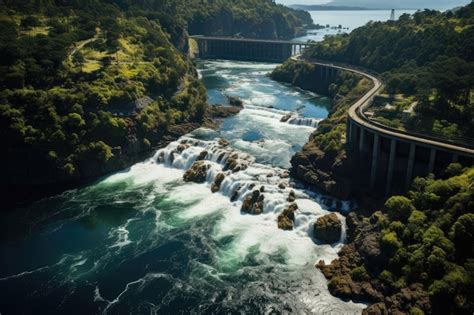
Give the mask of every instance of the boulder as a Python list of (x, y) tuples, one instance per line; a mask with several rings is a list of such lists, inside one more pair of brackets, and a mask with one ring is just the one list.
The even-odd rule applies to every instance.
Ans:
[(261, 214), (263, 211), (263, 207), (264, 195), (259, 192), (261, 191), (258, 190), (254, 190), (251, 195), (245, 198), (242, 205), (241, 210), (242, 212), (251, 214), (256, 215)]
[(201, 161), (205, 159), (208, 154), (208, 152), (206, 151), (202, 151), (198, 156), (196, 160), (199, 161)]
[(229, 141), (226, 140), (222, 138), (218, 140), (218, 142), (219, 146), (226, 147), (230, 145)]
[(179, 146), (178, 144), (176, 151), (180, 153), (184, 151), (185, 149), (189, 148), (189, 146), (185, 144), (180, 144)]
[(332, 213), (319, 218), (314, 224), (314, 236), (319, 240), (325, 243), (330, 244), (334, 243), (340, 240), (341, 235), (342, 231), (342, 224), (340, 220), (335, 213)]
[(183, 179), (187, 182), (192, 182), (201, 183), (205, 182), (207, 174), (208, 169), (209, 170), (210, 166), (203, 161), (198, 161), (193, 163), (191, 167), (187, 170), (183, 176)]
[(211, 187), (211, 191), (214, 193), (218, 191), (219, 191), (221, 184), (225, 178), (225, 174), (223, 173), (218, 173), (216, 176), (214, 181)]
[(297, 203), (293, 203), (283, 211), (278, 217), (278, 228), (284, 230), (292, 230), (295, 218), (295, 212), (298, 208)]
[(229, 100), (229, 105), (237, 107), (243, 107), (243, 102), (239, 97), (231, 96), (227, 96), (228, 102)]
[(291, 190), (287, 199), (288, 202), (294, 202), (296, 199), (296, 195), (294, 191), (292, 190)]
[(379, 302), (371, 305), (364, 309), (362, 313), (364, 315), (387, 315), (389, 314), (387, 309), (384, 303), (383, 302)]

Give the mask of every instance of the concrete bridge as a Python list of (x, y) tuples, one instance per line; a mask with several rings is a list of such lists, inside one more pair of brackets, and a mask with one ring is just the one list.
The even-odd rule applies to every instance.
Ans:
[(306, 48), (315, 43), (288, 41), (272, 40), (246, 39), (244, 38), (217, 37), (201, 36), (190, 36), (197, 42), (199, 51), (199, 57), (209, 59), (223, 59), (249, 61), (282, 62), (294, 55), (298, 54)]
[[(438, 176), (450, 163), (457, 162), (467, 166), (474, 164), (474, 141), (460, 142), (454, 142), (440, 137), (400, 130), (383, 125), (370, 119), (363, 112), (370, 106), (375, 95), (379, 94), (383, 88), (383, 84), (377, 76), (364, 69), (325, 61), (310, 61), (318, 66), (312, 79), (304, 89), (314, 89), (314, 82), (319, 82), (318, 86), (323, 90), (334, 82), (338, 71), (348, 71), (364, 76), (373, 82), (374, 87), (349, 108), (347, 123), (347, 143), (349, 147), (349, 153), (356, 163), (364, 185), (372, 192), (388, 195), (405, 192), (409, 188), (415, 176), (425, 176), (431, 172)], [(200, 58), (278, 62), (282, 62), (289, 58), (298, 60), (300, 52), (314, 43), (217, 37), (191, 36), (197, 41)]]
[(361, 174), (370, 174), (367, 184), (370, 190), (381, 194), (401, 193), (408, 190), (414, 178), (418, 176), (425, 176), (431, 173), (439, 175), (449, 164), (458, 162), (465, 166), (474, 165), (474, 142), (467, 141), (463, 142), (454, 141), (437, 136), (400, 130), (383, 125), (368, 118), (363, 112), (371, 105), (374, 96), (381, 92), (383, 85), (378, 77), (363, 70), (351, 67), (326, 63), (319, 64), (357, 73), (373, 81), (374, 87), (353, 105), (349, 108), (347, 124), (347, 142), (351, 149), (350, 153), (358, 163), (355, 164), (360, 168)]
[[(386, 126), (368, 118), (364, 112), (372, 103), (374, 97), (382, 91), (383, 85), (380, 79), (375, 75), (366, 70), (347, 65), (338, 64), (325, 61), (309, 61), (320, 67), (319, 72), (327, 73), (329, 68), (338, 71), (348, 71), (364, 76), (373, 82), (374, 87), (349, 108), (347, 122), (347, 143), (349, 147), (349, 154), (354, 160), (357, 167), (356, 173), (360, 175), (362, 183), (372, 192), (383, 195), (402, 193), (408, 190), (414, 178), (418, 176), (425, 176), (431, 173), (438, 175), (451, 163), (458, 162), (466, 166), (474, 165), (474, 141), (470, 140), (460, 141), (454, 141), (437, 136), (400, 130)], [(332, 80), (333, 76), (329, 76), (325, 79)], [(291, 58), (298, 62), (298, 57)]]

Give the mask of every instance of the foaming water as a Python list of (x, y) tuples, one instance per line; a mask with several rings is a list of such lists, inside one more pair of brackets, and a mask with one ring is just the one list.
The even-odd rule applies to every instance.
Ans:
[[(90, 185), (35, 204), (27, 212), (9, 220), (9, 227), (20, 221), (24, 228), (10, 229), (13, 235), (0, 243), (0, 311), (29, 313), (44, 309), (51, 313), (153, 314), (164, 313), (298, 313), (359, 314), (364, 305), (344, 302), (328, 294), (326, 280), (313, 265), (320, 260), (329, 262), (338, 256), (344, 237), (333, 245), (321, 245), (312, 235), (312, 225), (317, 218), (335, 209), (346, 210), (351, 206), (346, 202), (342, 202), (301, 189), (288, 175), (289, 159), (304, 143), (327, 113), (327, 100), (271, 81), (264, 75), (276, 65), (232, 62), (207, 62), (200, 64), (201, 74), (206, 82), (212, 100), (231, 95), (241, 97), (245, 106), (239, 115), (227, 119), (218, 130), (199, 129), (159, 150), (152, 158)], [(258, 189), (263, 197), (262, 215), (249, 215), (241, 212), (243, 201)], [(293, 231), (284, 231), (277, 228), (277, 216), (294, 201), (297, 205)], [(197, 160), (206, 167), (200, 183), (184, 182), (183, 176)], [(213, 187), (217, 177), (223, 177), (219, 187)]]

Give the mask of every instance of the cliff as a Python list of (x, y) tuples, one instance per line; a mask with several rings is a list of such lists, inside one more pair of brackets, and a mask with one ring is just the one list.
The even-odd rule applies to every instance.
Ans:
[(372, 82), (358, 75), (346, 72), (338, 72), (332, 83), (323, 82), (316, 73), (318, 66), (308, 62), (288, 60), (282, 65), (276, 68), (271, 75), (273, 79), (295, 85), (301, 88), (315, 92), (332, 98), (334, 102), (327, 119), (323, 120), (300, 152), (292, 158), (292, 172), (294, 176), (309, 185), (327, 192), (336, 197), (343, 199), (353, 198), (362, 192), (358, 191), (357, 178), (364, 175), (358, 173), (353, 161), (347, 157), (345, 144), (346, 130), (346, 114), (349, 107), (372, 87)]

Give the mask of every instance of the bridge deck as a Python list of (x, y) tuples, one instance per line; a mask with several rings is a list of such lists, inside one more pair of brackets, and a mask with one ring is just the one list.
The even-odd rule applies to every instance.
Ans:
[(254, 39), (243, 38), (227, 37), (218, 37), (210, 36), (196, 35), (192, 35), (191, 38), (196, 39), (206, 40), (221, 41), (225, 41), (246, 42), (269, 43), (278, 44), (301, 45), (311, 46), (316, 44), (317, 43), (311, 42), (294, 41), (276, 40)]

